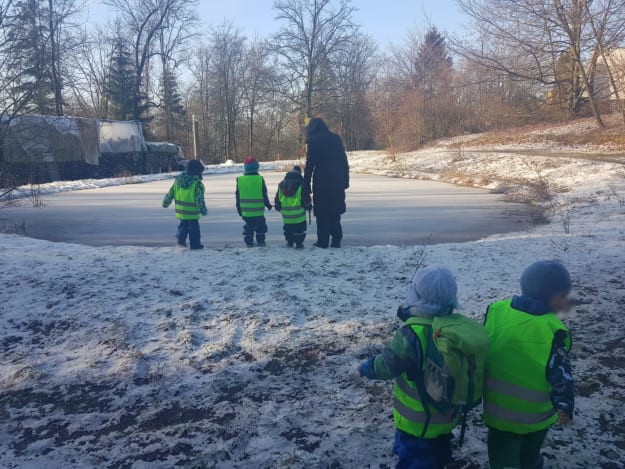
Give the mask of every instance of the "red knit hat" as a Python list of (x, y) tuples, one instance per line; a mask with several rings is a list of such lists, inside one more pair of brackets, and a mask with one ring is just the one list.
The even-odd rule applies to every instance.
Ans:
[(258, 173), (259, 169), (260, 166), (258, 162), (254, 157), (250, 156), (250, 157), (246, 158), (244, 162), (244, 173), (247, 174), (254, 174)]

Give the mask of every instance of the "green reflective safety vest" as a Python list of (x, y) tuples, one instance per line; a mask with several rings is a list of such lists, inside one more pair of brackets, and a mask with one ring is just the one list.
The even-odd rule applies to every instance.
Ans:
[(287, 196), (283, 194), (282, 189), (279, 189), (278, 193), (281, 206), (281, 211), (284, 224), (298, 224), (306, 222), (306, 214), (305, 210), (302, 206), (302, 187), (300, 186), (294, 196)]
[[(451, 433), (457, 422), (456, 417), (452, 411), (447, 415), (442, 414), (430, 406), (430, 419), (427, 423), (427, 416), (415, 381), (409, 379), (407, 372), (396, 378), (394, 390), (395, 395), (393, 413), (396, 427), (402, 431), (418, 438), (433, 439)], [(427, 334), (432, 330), (420, 324), (414, 324), (412, 317), (404, 323), (410, 326), (420, 341), (425, 367), (425, 361), (428, 339)], [(415, 321), (423, 322), (423, 318), (414, 318)]]
[(556, 332), (562, 330), (567, 333), (566, 346), (570, 351), (571, 341), (568, 331), (555, 314), (533, 315), (512, 308), (510, 299), (492, 304), (489, 308), (485, 327), (490, 339), (490, 345), (486, 363), (484, 398), (484, 418), (486, 425), (497, 430), (520, 434), (525, 434), (544, 430), (557, 421), (557, 413), (551, 401), (552, 387), (547, 379), (546, 372)]
[(198, 184), (202, 184), (199, 180), (195, 180), (189, 187), (185, 188), (181, 187), (178, 183), (174, 183), (174, 192), (176, 217), (181, 220), (195, 220), (201, 218), (200, 208), (195, 199), (195, 195)]
[(264, 216), (265, 207), (263, 193), (263, 178), (259, 175), (245, 175), (237, 177), (237, 186), (239, 193), (239, 200), (242, 217), (247, 218), (261, 217)]

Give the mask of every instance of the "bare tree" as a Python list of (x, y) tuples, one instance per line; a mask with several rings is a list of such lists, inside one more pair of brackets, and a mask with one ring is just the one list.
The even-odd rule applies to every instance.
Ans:
[(219, 117), (223, 129), (222, 138), (222, 146), (224, 159), (238, 160), (237, 126), (241, 115), (241, 104), (244, 96), (245, 56), (245, 38), (240, 31), (232, 23), (226, 22), (214, 29), (211, 35), (210, 72), (213, 83), (213, 91), (219, 112)]
[[(615, 0), (599, 0), (590, 5), (587, 1), (585, 6), (590, 25), (597, 42), (597, 51), (600, 56), (598, 67), (602, 67), (607, 75), (612, 96), (616, 101), (624, 123), (625, 123), (625, 97), (622, 87), (625, 82), (625, 70), (618, 70), (625, 67), (623, 62), (619, 62), (616, 51), (623, 43), (625, 39), (625, 14), (623, 2)], [(594, 93), (600, 92), (595, 81)]]
[(600, 13), (599, 9), (590, 10), (594, 2), (590, 0), (518, 0), (514, 2), (503, 0), (456, 0), (464, 12), (474, 19), (476, 35), (482, 41), (470, 43), (454, 42), (454, 48), (456, 52), (466, 58), (482, 65), (502, 72), (517, 79), (535, 81), (556, 90), (564, 91), (566, 96), (559, 100), (566, 102), (569, 116), (580, 112), (583, 103), (587, 100), (598, 126), (604, 126), (599, 107), (594, 99), (592, 77), (599, 55), (597, 51), (597, 39), (590, 25), (593, 16)]
[(374, 140), (373, 120), (368, 96), (375, 78), (374, 61), (376, 53), (376, 45), (372, 38), (361, 34), (356, 34), (347, 48), (341, 50), (337, 61), (336, 74), (336, 109), (339, 131), (348, 150), (371, 148)]
[(159, 54), (158, 41), (159, 33), (166, 28), (167, 22), (178, 9), (185, 4), (187, 0), (103, 0), (106, 4), (114, 8), (119, 12), (121, 20), (125, 23), (128, 33), (132, 38), (132, 48), (135, 70), (135, 88), (134, 93), (136, 97), (132, 116), (136, 120), (140, 120), (149, 104), (148, 97), (149, 79), (145, 77), (149, 70), (150, 60)]
[(352, 18), (354, 10), (349, 0), (339, 0), (335, 2), (331, 0), (276, 0), (274, 4), (277, 20), (283, 22), (283, 27), (275, 37), (276, 49), (282, 60), (282, 64), (286, 72), (285, 79), (291, 92), (291, 98), (301, 106), (307, 117), (312, 117), (319, 103), (315, 102), (315, 95), (332, 87), (332, 75), (328, 73), (335, 65), (340, 53), (349, 47), (357, 30)]
[(248, 149), (248, 154), (258, 154), (257, 149), (255, 136), (256, 124), (256, 119), (263, 107), (267, 106), (274, 95), (277, 84), (277, 77), (275, 71), (274, 65), (271, 61), (271, 51), (268, 43), (260, 39), (256, 39), (247, 47), (245, 61), (246, 61), (244, 83), (244, 89), (243, 96), (245, 103), (247, 117)]
[(162, 135), (168, 140), (176, 140), (181, 127), (185, 127), (182, 121), (184, 106), (180, 103), (181, 98), (179, 94), (177, 75), (180, 67), (187, 64), (191, 57), (191, 52), (188, 46), (192, 40), (198, 36), (197, 29), (199, 23), (196, 11), (198, 0), (177, 3), (170, 11), (158, 33), (158, 43), (161, 66), (161, 72), (160, 101), (159, 106), (164, 131)]
[(109, 101), (106, 96), (111, 70), (111, 60), (115, 52), (116, 43), (114, 35), (109, 34), (110, 27), (106, 28), (98, 27), (89, 35), (85, 34), (78, 48), (72, 63), (74, 74), (71, 84), (72, 96), (75, 107), (72, 111), (78, 115), (101, 118), (110, 118), (109, 109)]

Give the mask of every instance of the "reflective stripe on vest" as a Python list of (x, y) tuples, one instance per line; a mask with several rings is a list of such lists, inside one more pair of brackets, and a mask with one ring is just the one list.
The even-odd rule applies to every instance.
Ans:
[(199, 219), (201, 216), (200, 209), (195, 199), (195, 195), (197, 187), (200, 181), (196, 179), (188, 188), (183, 188), (176, 182), (174, 185), (175, 213), (177, 218), (181, 220), (192, 220)]
[[(393, 413), (396, 426), (399, 430), (419, 438), (433, 439), (450, 433), (456, 425), (456, 419), (452, 412), (447, 415), (439, 413), (435, 408), (430, 408), (430, 418), (429, 422), (417, 388), (415, 382), (410, 380), (406, 373), (395, 379), (395, 397)], [(427, 328), (421, 325), (410, 325), (412, 329), (419, 339), (422, 349), (422, 357), (426, 355), (427, 338), (426, 333)]]
[(551, 401), (552, 388), (546, 377), (546, 371), (555, 335), (560, 330), (567, 332), (567, 348), (571, 348), (567, 329), (554, 314), (532, 315), (512, 308), (511, 300), (493, 303), (489, 308), (485, 327), (490, 339), (490, 344), (486, 368), (484, 400), (484, 418), (486, 425), (495, 429), (520, 434), (524, 434), (544, 430), (557, 421), (557, 413)]
[(302, 206), (302, 187), (300, 186), (294, 196), (286, 196), (283, 192), (281, 188), (279, 188), (278, 194), (281, 205), (281, 211), (284, 224), (295, 224), (306, 223), (306, 214), (305, 210)]
[(263, 217), (265, 208), (263, 193), (263, 178), (259, 175), (245, 175), (237, 177), (237, 186), (239, 193), (239, 202), (241, 211), (241, 215), (245, 218)]

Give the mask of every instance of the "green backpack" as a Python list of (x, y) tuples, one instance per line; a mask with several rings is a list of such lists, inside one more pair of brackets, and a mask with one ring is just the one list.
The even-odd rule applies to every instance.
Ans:
[(463, 441), (467, 412), (481, 403), (482, 399), (486, 356), (488, 351), (488, 336), (483, 325), (461, 314), (452, 314), (444, 317), (427, 318), (411, 317), (405, 324), (425, 326), (428, 341), (425, 345), (424, 367), (423, 372), (416, 375), (416, 382), (427, 417), (426, 428), (429, 421), (431, 407), (444, 414), (453, 413), (457, 416), (462, 416), (463, 422), (461, 441)]

